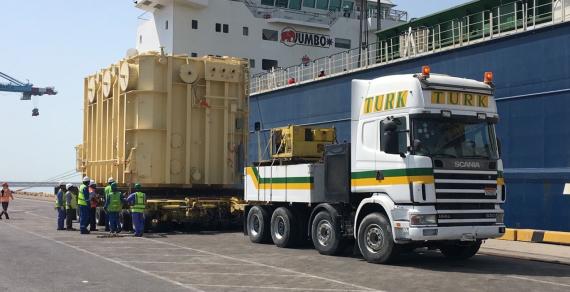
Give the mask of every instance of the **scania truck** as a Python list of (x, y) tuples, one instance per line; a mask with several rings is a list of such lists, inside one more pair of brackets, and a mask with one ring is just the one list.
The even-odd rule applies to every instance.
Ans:
[(273, 241), (278, 247), (292, 247), (306, 239), (322, 254), (332, 255), (341, 252), (348, 242), (354, 239), (364, 259), (373, 263), (389, 263), (402, 251), (422, 247), (438, 249), (448, 258), (467, 259), (476, 254), (483, 240), (499, 237), (505, 232), (503, 204), (506, 196), (499, 142), (496, 137), (495, 126), (499, 119), (496, 106), (491, 72), (484, 72), (484, 82), (431, 73), (426, 65), (419, 74), (385, 76), (370, 80), (352, 80), (350, 143), (337, 143), (330, 136), (330, 129), (291, 126), (273, 130), (270, 139), (271, 159), (251, 164), (244, 171), (244, 198), (247, 202), (244, 231), (254, 243)]

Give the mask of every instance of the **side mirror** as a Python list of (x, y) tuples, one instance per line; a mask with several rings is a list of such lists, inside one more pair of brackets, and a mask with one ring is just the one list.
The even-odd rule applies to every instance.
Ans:
[(500, 157), (501, 155), (502, 157), (502, 144), (500, 140), (500, 139), (497, 138), (497, 149)]
[(395, 122), (393, 121), (389, 121), (384, 124), (384, 135), (383, 139), (384, 143), (384, 151), (389, 154), (399, 154), (399, 136), (397, 130), (397, 126)]

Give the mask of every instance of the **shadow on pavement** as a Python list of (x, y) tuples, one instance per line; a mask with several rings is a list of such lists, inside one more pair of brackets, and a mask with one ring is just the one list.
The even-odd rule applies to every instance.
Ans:
[(562, 264), (552, 263), (547, 263), (521, 259), (517, 259), (497, 256), (485, 255), (478, 255), (468, 260), (462, 261), (458, 261), (447, 259), (443, 255), (436, 251), (427, 251), (423, 252), (418, 252), (402, 254), (394, 266), (409, 267), (433, 271), (453, 273), (480, 274), (512, 275), (527, 276), (570, 277), (570, 266)]

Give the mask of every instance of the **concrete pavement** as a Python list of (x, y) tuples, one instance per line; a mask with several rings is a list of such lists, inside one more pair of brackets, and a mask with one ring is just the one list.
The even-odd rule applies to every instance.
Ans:
[(321, 256), (313, 248), (282, 249), (266, 244), (253, 244), (239, 232), (221, 233), (217, 232), (150, 234), (143, 238), (127, 236), (116, 238), (101, 237), (103, 233), (93, 233), (83, 237), (77, 232), (56, 231), (53, 203), (20, 199), (10, 205), (13, 220), (0, 222), (0, 255), (3, 259), (0, 268), (0, 291), (76, 291), (80, 288), (99, 291), (177, 291), (182, 290), (205, 291), (434, 291), (521, 291), (568, 291), (570, 287), (570, 266), (511, 258), (491, 254), (493, 247), (496, 251), (504, 248), (489, 240), (481, 254), (466, 262), (449, 261), (436, 252), (429, 251), (403, 255), (396, 265), (372, 265), (348, 252), (343, 256)]
[(482, 246), (480, 250), (481, 254), (495, 255), (530, 260), (564, 264), (570, 265), (570, 246), (549, 244), (535, 243), (515, 241), (495, 240), (487, 240)]

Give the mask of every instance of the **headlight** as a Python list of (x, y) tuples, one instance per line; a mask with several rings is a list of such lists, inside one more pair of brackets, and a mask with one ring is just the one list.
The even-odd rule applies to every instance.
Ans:
[(504, 224), (504, 213), (497, 213), (496, 216), (496, 223), (499, 224)]
[(411, 215), (410, 216), (410, 225), (436, 225), (437, 223), (437, 219), (435, 214), (413, 214)]

